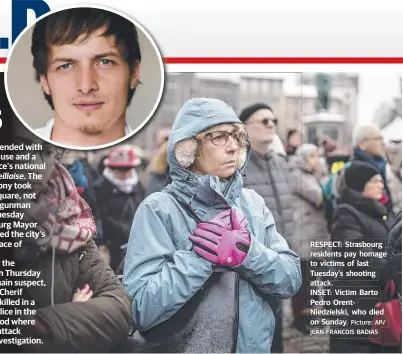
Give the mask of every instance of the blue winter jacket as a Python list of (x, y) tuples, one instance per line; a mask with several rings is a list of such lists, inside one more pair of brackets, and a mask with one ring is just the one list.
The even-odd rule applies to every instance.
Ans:
[[(274, 315), (267, 301), (267, 295), (289, 298), (297, 292), (301, 285), (300, 257), (290, 249), (286, 241), (276, 230), (275, 220), (260, 196), (252, 190), (243, 188), (243, 175), (246, 164), (227, 181), (223, 182), (218, 177), (210, 175), (197, 175), (181, 167), (175, 157), (174, 146), (181, 140), (193, 137), (200, 132), (215, 125), (226, 123), (241, 123), (232, 108), (220, 100), (203, 98), (190, 100), (182, 106), (175, 120), (168, 146), (168, 160), (172, 182), (167, 188), (172, 190), (192, 206), (198, 216), (204, 220), (209, 220), (229, 206), (241, 208), (249, 223), (248, 228), (251, 238), (251, 245), (247, 256), (242, 264), (226, 271), (236, 271), (239, 275), (239, 295), (237, 352), (253, 352), (270, 353), (274, 327)], [(162, 191), (149, 195), (138, 208), (133, 221), (125, 262), (123, 284), (132, 299), (132, 318), (135, 327), (145, 331), (168, 319), (184, 306), (205, 283), (217, 268), (208, 261), (200, 257), (193, 251), (189, 236), (196, 226), (196, 222), (184, 211), (180, 209), (166, 192)]]

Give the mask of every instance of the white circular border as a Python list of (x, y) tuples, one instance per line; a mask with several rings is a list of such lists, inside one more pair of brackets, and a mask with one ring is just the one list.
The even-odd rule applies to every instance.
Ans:
[[(27, 128), (38, 137), (51, 144), (70, 150), (83, 151), (104, 149), (120, 143), (132, 137), (146, 125), (155, 113), (161, 101), (165, 82), (165, 72), (162, 57), (158, 47), (154, 40), (144, 28), (143, 26), (139, 24), (133, 19), (118, 10), (112, 9), (106, 6), (90, 4), (92, 5), (74, 5), (56, 8), (39, 17), (25, 28), (19, 35), (14, 42), (7, 56), (4, 74), (4, 84), (7, 98), (14, 113), (23, 124)], [(160, 64), (161, 82), (159, 93), (156, 101), (152, 109), (149, 114), (140, 125), (129, 134), (120, 139), (107, 144), (97, 146), (89, 147), (67, 146), (45, 138), (39, 134), (25, 122), (25, 120), (21, 118), (12, 101), (9, 93), (7, 81), (8, 75), (8, 65), (13, 51), (19, 40), (25, 33), (29, 29), (42, 19), (54, 13), (74, 8), (94, 8), (112, 12), (126, 19), (135, 25), (136, 29), (140, 29), (152, 45), (157, 55)]]

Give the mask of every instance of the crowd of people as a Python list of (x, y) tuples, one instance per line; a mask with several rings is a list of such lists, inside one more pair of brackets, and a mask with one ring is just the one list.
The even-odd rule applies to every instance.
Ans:
[[(371, 266), (380, 273), (376, 279), (361, 277), (366, 285), (383, 289), (395, 288), (392, 298), (401, 298), (401, 238), (402, 156), (401, 142), (385, 145), (381, 132), (375, 125), (356, 126), (351, 154), (338, 156), (337, 144), (327, 137), (321, 137), (314, 143), (305, 143), (301, 132), (292, 129), (283, 143), (277, 133), (278, 118), (268, 104), (256, 103), (245, 108), (238, 114), (221, 100), (200, 98), (187, 101), (180, 110), (170, 131), (159, 139), (153, 156), (147, 161), (142, 160), (130, 144), (113, 146), (99, 160), (90, 162), (86, 153), (73, 151), (55, 152), (38, 198), (26, 216), (44, 225), (49, 237), (40, 246), (41, 253), (32, 253), (32, 242), (17, 252), (21, 267), (39, 268), (52, 286), (51, 294), (26, 289), (37, 302), (36, 327), (25, 329), (30, 335), (42, 338), (49, 351), (201, 352), (284, 352), (283, 333), (283, 300), (291, 297), (295, 328), (308, 336), (310, 327), (309, 268), (311, 240), (376, 241), (384, 242), (387, 258), (369, 258)], [(400, 326), (396, 342), (382, 342), (356, 336), (346, 341), (337, 336), (330, 337), (330, 352), (401, 352)], [(33, 141), (39, 140), (23, 128), (18, 133), (22, 139)], [(365, 309), (375, 308), (380, 299), (365, 300)], [(341, 279), (339, 286), (350, 286)], [(376, 251), (367, 247), (361, 251)]]

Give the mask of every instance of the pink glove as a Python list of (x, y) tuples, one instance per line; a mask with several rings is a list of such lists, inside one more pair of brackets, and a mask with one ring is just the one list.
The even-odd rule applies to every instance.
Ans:
[(215, 224), (224, 228), (228, 230), (237, 230), (246, 229), (248, 223), (246, 218), (242, 211), (238, 209), (233, 208), (231, 209), (227, 209), (219, 214), (215, 217), (207, 222), (205, 223), (210, 223)]
[(212, 219), (207, 222), (208, 223), (210, 223), (221, 226), (226, 229), (231, 230), (231, 221), (230, 217), (231, 213), (231, 209), (227, 209), (217, 215)]
[[(231, 209), (229, 217), (230, 224), (224, 224), (229, 226), (227, 227), (210, 222), (204, 223), (199, 223), (197, 227), (193, 232), (189, 239), (193, 242), (193, 249), (198, 255), (211, 262), (229, 267), (235, 267), (243, 262), (249, 249), (250, 243), (250, 237), (246, 229), (247, 222), (245, 216), (240, 212), (235, 209)], [(223, 217), (222, 215), (219, 220)], [(221, 220), (219, 223), (222, 224)]]

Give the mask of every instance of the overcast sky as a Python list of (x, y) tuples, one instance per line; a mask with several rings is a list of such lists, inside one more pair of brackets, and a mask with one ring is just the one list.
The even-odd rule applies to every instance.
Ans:
[[(401, 73), (381, 72), (364, 72), (359, 74), (358, 120), (360, 123), (371, 122), (373, 118), (374, 112), (382, 102), (391, 100), (399, 95), (400, 88), (399, 83)], [(258, 76), (283, 77), (285, 80), (285, 85), (290, 86), (295, 85), (296, 76), (294, 76), (299, 74), (273, 73), (262, 74), (260, 73), (247, 73), (246, 76)], [(204, 73), (200, 76), (223, 78), (230, 78), (236, 80), (243, 74), (221, 73)]]
[(390, 99), (398, 96), (400, 88), (399, 83), (401, 73), (375, 72), (370, 73), (359, 73), (360, 87), (360, 94), (358, 103), (359, 111), (359, 122), (370, 122), (373, 118), (374, 110), (378, 107), (381, 102), (390, 100)]

